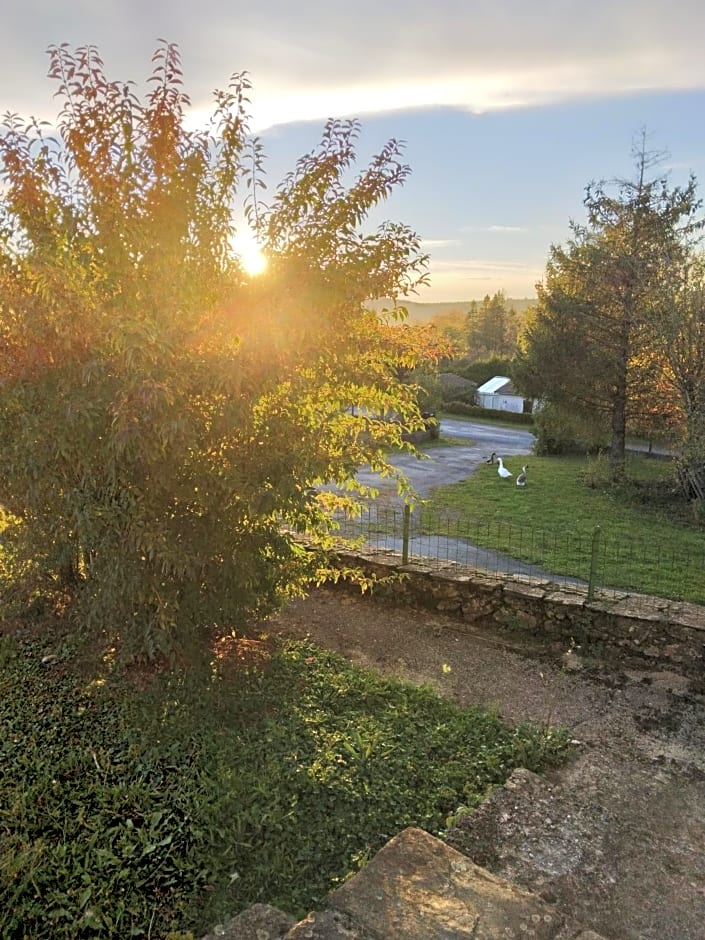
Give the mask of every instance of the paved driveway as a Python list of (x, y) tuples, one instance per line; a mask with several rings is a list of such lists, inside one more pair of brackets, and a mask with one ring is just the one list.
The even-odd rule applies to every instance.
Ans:
[[(503, 458), (505, 465), (516, 475), (529, 460), (535, 438), (527, 430), (493, 426), (455, 419), (442, 420), (441, 436), (468, 441), (466, 446), (458, 443), (430, 448), (422, 460), (407, 453), (394, 456), (390, 462), (403, 471), (419, 497), (427, 498), (434, 487), (464, 480), (481, 464), (487, 461), (493, 451)], [(580, 579), (551, 573), (538, 566), (520, 561), (490, 549), (482, 548), (467, 538), (454, 534), (424, 534), (418, 527), (418, 514), (413, 514), (408, 545), (409, 557), (448, 561), (491, 572), (552, 579), (563, 584), (585, 584)], [(368, 471), (360, 470), (357, 475), (358, 480), (377, 489), (380, 495), (371, 510), (370, 525), (367, 537), (370, 545), (380, 550), (402, 553), (401, 515), (396, 515), (392, 528), (375, 526), (377, 509), (390, 508), (401, 511), (402, 503), (395, 482)], [(355, 522), (347, 533), (352, 536), (360, 531)], [(498, 485), (513, 486), (513, 481), (498, 481)]]
[[(427, 497), (433, 487), (459, 481), (468, 477), (478, 466), (489, 458), (493, 451), (503, 458), (506, 466), (516, 475), (521, 469), (527, 455), (531, 454), (535, 438), (533, 434), (527, 430), (493, 426), (455, 418), (441, 420), (441, 436), (467, 441), (467, 445), (459, 444), (431, 447), (423, 460), (406, 453), (391, 457), (391, 463), (403, 471), (420, 497)], [(394, 482), (382, 480), (375, 474), (361, 469), (356, 476), (363, 483), (377, 487), (384, 494), (388, 496), (397, 492)]]

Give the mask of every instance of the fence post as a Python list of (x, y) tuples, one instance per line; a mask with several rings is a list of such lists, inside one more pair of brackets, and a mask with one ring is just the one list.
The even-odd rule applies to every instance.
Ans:
[(595, 583), (598, 562), (599, 550), (599, 541), (601, 533), (601, 528), (598, 524), (593, 531), (592, 540), (590, 568), (587, 595), (587, 600), (591, 601), (594, 595)]
[(406, 565), (409, 560), (410, 523), (411, 507), (406, 503), (403, 510), (403, 521), (402, 544), (402, 564)]

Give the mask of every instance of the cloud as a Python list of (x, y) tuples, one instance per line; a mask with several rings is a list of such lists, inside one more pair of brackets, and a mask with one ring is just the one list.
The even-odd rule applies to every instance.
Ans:
[(423, 249), (428, 251), (456, 246), (461, 243), (456, 239), (423, 239), (421, 245)]
[(522, 261), (500, 261), (476, 257), (469, 257), (460, 259), (449, 260), (431, 259), (429, 287), (421, 290), (418, 298), (422, 303), (426, 298), (438, 301), (451, 301), (461, 298), (469, 299), (478, 298), (502, 289), (507, 295), (517, 297), (536, 296), (535, 284), (543, 277), (544, 269)]
[(475, 235), (479, 233), (485, 233), (506, 234), (510, 235), (527, 233), (531, 230), (527, 227), (522, 225), (491, 224), (487, 225), (464, 225), (460, 227), (460, 232), (465, 235)]
[(303, 8), (285, 0), (269, 0), (243, 7), (226, 0), (202, 0), (197, 5), (183, 0), (121, 0), (69, 0), (61, 5), (49, 0), (26, 0), (4, 12), (0, 62), (0, 112), (8, 108), (52, 115), (51, 86), (46, 80), (44, 50), (49, 43), (94, 43), (99, 47), (111, 78), (143, 80), (149, 70), (149, 58), (160, 35), (181, 45), (186, 85), (197, 115), (210, 105), (212, 88), (224, 86), (233, 71), (249, 70), (253, 79), (252, 110), (258, 130), (282, 123), (435, 106), (455, 107), (477, 112), (645, 90), (705, 88), (705, 57), (700, 53), (705, 26), (705, 5), (699, 0), (680, 0), (676, 7), (666, 0), (594, 0), (589, 6), (577, 0), (496, 0), (491, 4), (469, 4), (464, 0), (387, 0), (358, 0), (354, 7), (323, 0), (308, 0)]

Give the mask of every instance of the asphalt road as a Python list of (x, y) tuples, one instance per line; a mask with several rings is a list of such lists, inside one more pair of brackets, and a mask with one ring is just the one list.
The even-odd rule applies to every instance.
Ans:
[[(526, 430), (494, 426), (456, 419), (443, 419), (440, 436), (467, 441), (467, 445), (455, 443), (447, 446), (435, 446), (429, 449), (421, 460), (408, 453), (398, 454), (389, 460), (396, 468), (402, 470), (419, 498), (427, 498), (434, 487), (464, 480), (489, 459), (492, 452), (502, 457), (506, 467), (516, 476), (525, 464), (529, 466), (535, 437)], [(553, 574), (535, 565), (528, 564), (490, 549), (485, 549), (458, 535), (424, 535), (417, 527), (418, 515), (413, 515), (409, 543), (409, 556), (413, 558), (431, 558), (441, 562), (451, 562), (495, 573), (516, 574), (539, 578), (549, 577), (563, 584), (584, 584), (579, 579)], [(397, 553), (402, 553), (401, 522), (390, 530), (375, 525), (377, 510), (385, 506), (400, 512), (403, 502), (397, 491), (396, 482), (362, 469), (356, 474), (359, 481), (376, 489), (379, 493), (369, 521), (368, 543), (374, 548)], [(498, 485), (513, 486), (513, 480), (498, 481)], [(360, 530), (353, 525), (348, 535), (353, 536)]]
[[(534, 440), (534, 435), (527, 430), (493, 426), (454, 418), (441, 420), (441, 437), (467, 440), (467, 445), (459, 444), (432, 447), (421, 460), (407, 453), (394, 456), (389, 461), (397, 468), (402, 470), (419, 497), (427, 497), (433, 487), (460, 481), (470, 476), (479, 465), (488, 460), (493, 451), (503, 458), (506, 467), (516, 475), (532, 451)], [(388, 480), (381, 480), (379, 475), (361, 469), (357, 475), (358, 480), (368, 485), (377, 487), (381, 493), (390, 495), (396, 492), (396, 485)]]

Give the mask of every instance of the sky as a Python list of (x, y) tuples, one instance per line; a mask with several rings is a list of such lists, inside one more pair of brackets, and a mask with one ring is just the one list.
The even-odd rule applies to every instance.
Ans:
[(508, 0), (261, 0), (245, 3), (232, 0), (6, 0), (0, 9), (0, 109), (51, 120), (56, 117), (55, 85), (46, 77), (49, 44), (96, 45), (111, 79), (145, 81), (151, 70), (151, 56), (161, 38), (180, 45), (185, 88), (193, 105), (188, 120), (198, 126), (210, 111), (213, 89), (225, 87), (233, 72), (250, 73), (252, 126), (264, 145), (270, 194), (299, 157), (315, 147), (328, 117), (357, 117), (363, 123), (358, 150), (360, 171), (389, 138), (403, 139), (412, 176), (371, 219), (402, 221), (416, 230), (430, 256), (430, 284), (413, 300), (464, 302), (503, 289), (508, 297), (534, 296), (551, 246), (570, 238), (570, 220), (582, 221), (585, 185), (630, 175), (634, 139), (645, 129), (650, 150), (662, 151), (672, 184), (684, 183), (692, 171), (705, 188), (705, 3), (701, 0)]

